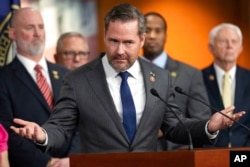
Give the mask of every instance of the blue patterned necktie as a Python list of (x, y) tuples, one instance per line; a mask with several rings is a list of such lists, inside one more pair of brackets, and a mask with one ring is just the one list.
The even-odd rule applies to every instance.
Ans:
[(127, 79), (130, 74), (126, 71), (124, 72), (120, 72), (119, 74), (122, 79), (120, 90), (121, 98), (122, 102), (123, 114), (123, 125), (127, 134), (128, 138), (129, 138), (130, 142), (132, 142), (136, 131), (136, 114), (135, 107), (131, 93), (129, 86), (127, 82)]

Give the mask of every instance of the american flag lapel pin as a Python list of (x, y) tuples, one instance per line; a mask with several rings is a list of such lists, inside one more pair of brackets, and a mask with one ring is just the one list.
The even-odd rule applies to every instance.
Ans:
[(216, 80), (215, 79), (214, 75), (209, 75), (209, 80), (214, 81), (212, 80)]
[(155, 82), (155, 74), (152, 72), (150, 72), (150, 78), (149, 78), (151, 82)]

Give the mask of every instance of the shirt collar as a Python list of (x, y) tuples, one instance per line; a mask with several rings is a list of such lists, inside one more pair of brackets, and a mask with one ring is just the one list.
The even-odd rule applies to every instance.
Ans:
[[(224, 74), (225, 73), (226, 73), (223, 69), (216, 64), (214, 62), (214, 66), (216, 73), (216, 74), (218, 78), (222, 78)], [(236, 65), (232, 67), (228, 72), (232, 81), (233, 80), (235, 79), (236, 69)]]
[[(103, 55), (102, 61), (105, 73), (107, 78), (113, 78), (117, 77), (118, 73), (118, 71), (117, 73), (109, 63), (108, 60), (106, 53), (104, 57)], [(132, 77), (137, 78), (138, 78), (138, 76), (141, 70), (140, 71), (140, 66), (138, 60), (136, 60), (132, 66), (128, 69), (125, 71), (128, 71)]]
[(28, 58), (26, 58), (26, 57), (19, 54), (17, 54), (17, 57), (23, 65), (24, 65), (28, 72), (30, 72), (30, 73), (34, 71), (34, 67), (38, 64), (41, 66), (44, 71), (44, 72), (48, 72), (48, 68), (45, 57), (43, 55), (42, 57), (38, 63)]
[[(162, 68), (165, 68), (167, 61), (167, 57), (168, 59), (167, 54), (164, 50), (163, 52), (154, 59), (153, 59), (152, 63)], [(147, 57), (142, 56), (143, 59), (149, 62), (151, 61), (146, 58)]]

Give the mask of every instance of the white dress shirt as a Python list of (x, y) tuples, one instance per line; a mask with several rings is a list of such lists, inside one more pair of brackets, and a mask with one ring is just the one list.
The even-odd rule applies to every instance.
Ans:
[[(134, 61), (136, 62), (127, 70), (130, 74), (130, 75), (127, 80), (128, 83), (130, 88), (133, 99), (135, 105), (136, 113), (136, 121), (137, 125), (139, 124), (145, 105), (145, 101), (146, 97), (144, 83), (140, 66), (138, 61)], [(106, 54), (102, 59), (102, 61), (109, 89), (112, 97), (114, 101), (114, 103), (122, 122), (123, 119), (122, 104), (120, 93), (120, 87), (122, 79), (119, 75), (119, 72), (117, 72), (113, 69), (109, 63)]]
[[(37, 64), (39, 64), (42, 68), (42, 72), (45, 78), (51, 89), (52, 90), (51, 82), (50, 80), (49, 73), (47, 65), (46, 60), (44, 57), (44, 55), (38, 63), (35, 62), (19, 54), (17, 54), (17, 57), (24, 66), (35, 82), (37, 83), (36, 78), (36, 73), (34, 69)], [(53, 91), (52, 92), (53, 94)]]

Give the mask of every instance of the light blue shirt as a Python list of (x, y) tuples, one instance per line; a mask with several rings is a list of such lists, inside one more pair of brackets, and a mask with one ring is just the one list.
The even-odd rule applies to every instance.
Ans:
[[(168, 57), (166, 52), (164, 51), (151, 62), (156, 65), (157, 65), (157, 66), (162, 68), (165, 69), (165, 65), (166, 67)], [(147, 57), (142, 56), (142, 60), (143, 59), (149, 62), (151, 61), (146, 58)]]

